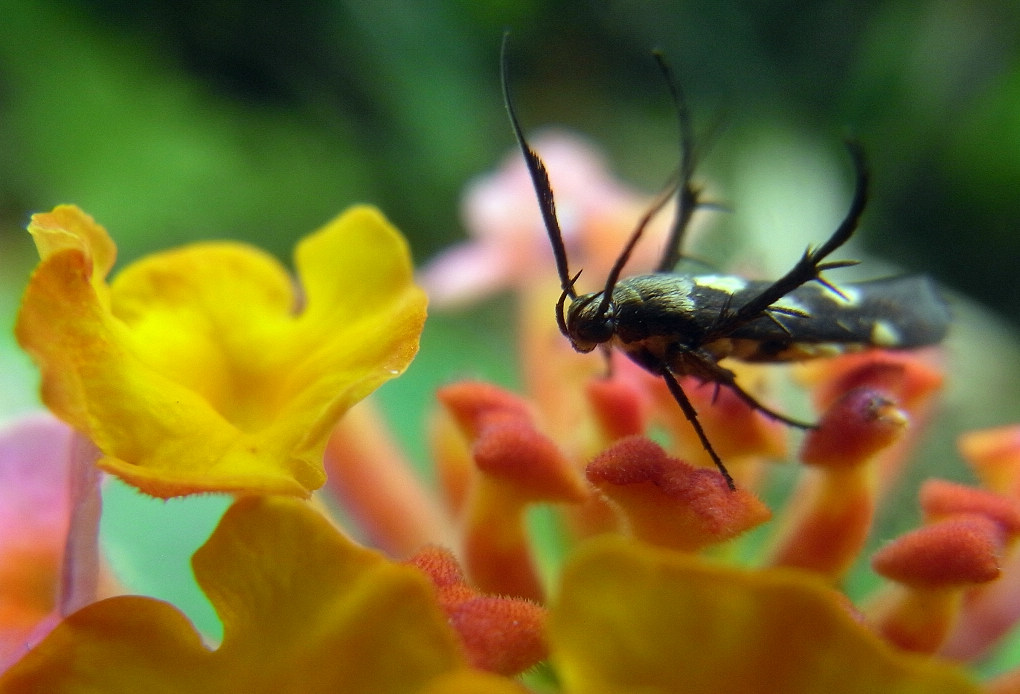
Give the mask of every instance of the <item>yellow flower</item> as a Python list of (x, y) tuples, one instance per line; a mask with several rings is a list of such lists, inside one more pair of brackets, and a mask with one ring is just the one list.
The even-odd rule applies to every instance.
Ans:
[(329, 431), (347, 409), (385, 381), (402, 372), (414, 356), (425, 315), (425, 295), (412, 283), (412, 269), (405, 241), (373, 207), (354, 207), (299, 243), (294, 256), (300, 292), (280, 264), (260, 250), (235, 242), (206, 242), (152, 255), (126, 267), (108, 286), (105, 278), (115, 259), (115, 246), (104, 229), (76, 207), (64, 206), (33, 217), (30, 229), (42, 257), (24, 296), (16, 327), (17, 339), (41, 367), (43, 401), (57, 415), (90, 437), (104, 454), (98, 465), (150, 495), (164, 497), (215, 491), (265, 492), (304, 495), (323, 484), (322, 454)]
[(815, 577), (795, 569), (743, 570), (714, 564), (702, 558), (609, 537), (576, 551), (564, 572), (560, 603), (551, 611), (550, 636), (552, 657), (567, 693), (578, 694), (640, 691), (646, 694), (719, 692), (805, 694), (823, 692), (830, 694), (869, 692), (925, 694), (974, 694), (981, 690), (953, 665), (899, 651), (861, 627), (836, 591)]
[(224, 622), (223, 643), (215, 650), (208, 649), (186, 618), (169, 604), (140, 596), (120, 596), (95, 603), (66, 618), (46, 639), (0, 678), (0, 691), (9, 694), (24, 692), (146, 692), (363, 692), (412, 693), (429, 684), (434, 692), (513, 691), (508, 683), (493, 690), (478, 688), (496, 678), (466, 668), (455, 637), (435, 599), (433, 586), (420, 570), (388, 561), (378, 553), (357, 546), (337, 532), (330, 522), (299, 500), (274, 497), (247, 497), (234, 504), (193, 560), (195, 575)]

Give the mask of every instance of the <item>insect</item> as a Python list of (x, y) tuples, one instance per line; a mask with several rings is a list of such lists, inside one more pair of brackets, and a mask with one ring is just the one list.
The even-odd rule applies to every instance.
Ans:
[[(683, 274), (672, 272), (681, 257), (682, 240), (693, 213), (702, 204), (694, 181), (693, 130), (683, 95), (660, 56), (655, 56), (669, 87), (679, 121), (681, 154), (678, 174), (639, 221), (615, 262), (601, 290), (580, 295), (574, 287), (580, 273), (571, 274), (546, 166), (528, 143), (514, 109), (508, 84), (507, 39), (504, 35), (501, 59), (501, 80), (506, 110), (529, 172), (552, 248), (562, 291), (555, 310), (558, 327), (578, 352), (617, 348), (640, 366), (662, 378), (730, 489), (735, 489), (734, 481), (702, 428), (696, 411), (677, 379), (687, 375), (728, 388), (755, 410), (793, 427), (808, 429), (814, 426), (770, 409), (737, 384), (734, 373), (719, 362), (726, 358), (755, 362), (787, 362), (871, 347), (903, 349), (936, 344), (946, 335), (949, 319), (947, 309), (932, 282), (924, 276), (903, 276), (836, 286), (823, 277), (822, 272), (858, 264), (851, 260), (825, 260), (852, 237), (867, 202), (869, 176), (861, 145), (847, 142), (855, 173), (855, 190), (844, 219), (821, 246), (808, 249), (787, 273), (773, 282), (749, 280), (738, 276)], [(623, 269), (648, 223), (674, 195), (677, 200), (675, 219), (664, 253), (654, 273), (622, 278)]]

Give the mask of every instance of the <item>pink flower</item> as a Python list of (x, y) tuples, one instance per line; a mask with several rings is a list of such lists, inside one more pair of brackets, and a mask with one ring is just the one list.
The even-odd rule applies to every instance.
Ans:
[(99, 582), (99, 561), (97, 538), (99, 518), (98, 473), (94, 466), (94, 449), (64, 424), (46, 413), (22, 417), (0, 429), (0, 671), (19, 658), (48, 632), (59, 619), (95, 599)]
[[(547, 236), (535, 200), (535, 193), (522, 158), (515, 149), (495, 171), (468, 184), (462, 210), (465, 226), (473, 240), (453, 247), (434, 258), (421, 270), (420, 279), (434, 305), (445, 306), (471, 302), (503, 289), (521, 288), (534, 281), (549, 281), (550, 256)], [(567, 249), (576, 269), (584, 268), (586, 278), (603, 278), (629, 234), (652, 202), (653, 195), (638, 192), (612, 177), (601, 153), (593, 145), (574, 134), (562, 131), (548, 131), (534, 137), (534, 146), (546, 162), (556, 197), (556, 207)], [(656, 251), (651, 243), (637, 250), (628, 267), (633, 271), (647, 271), (652, 268)], [(667, 205), (647, 229), (650, 236), (663, 235), (671, 222), (672, 210)]]

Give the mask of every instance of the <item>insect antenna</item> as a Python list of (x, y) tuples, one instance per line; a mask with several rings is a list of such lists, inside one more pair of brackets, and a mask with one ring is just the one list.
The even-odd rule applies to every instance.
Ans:
[(694, 136), (691, 117), (684, 93), (676, 81), (661, 52), (653, 50), (653, 56), (667, 84), (678, 120), (680, 152), (679, 181), (676, 188), (677, 200), (677, 207), (672, 229), (666, 243), (665, 250), (656, 271), (661, 272), (668, 272), (673, 270), (680, 260), (683, 240), (693, 212), (698, 206), (698, 198), (700, 191), (691, 184), (694, 168)]
[(509, 32), (504, 32), (501, 49), (500, 74), (504, 102), (517, 141), (523, 154), (536, 194), (544, 224), (551, 243), (563, 294), (559, 303), (558, 319), (562, 333), (566, 334), (565, 324), (562, 318), (562, 308), (565, 297), (577, 297), (574, 285), (578, 275), (572, 277), (569, 270), (566, 249), (556, 213), (554, 197), (547, 170), (542, 160), (527, 142), (514, 108), (509, 87), (508, 68), (508, 56)]
[(673, 196), (675, 188), (675, 183), (661, 192), (642, 216), (623, 249), (613, 265), (607, 278), (601, 301), (597, 310), (597, 316), (603, 316), (612, 300), (613, 290), (625, 266), (648, 224), (651, 220)]
[(611, 270), (607, 279), (602, 299), (596, 314), (600, 316), (607, 311), (612, 299), (612, 293), (625, 265), (649, 222), (675, 194), (677, 199), (677, 208), (672, 228), (666, 243), (664, 254), (656, 268), (656, 272), (670, 272), (680, 260), (683, 239), (693, 213), (699, 205), (700, 190), (692, 184), (695, 161), (694, 152), (694, 136), (692, 122), (684, 93), (677, 83), (662, 54), (658, 51), (653, 51), (653, 56), (668, 86), (677, 116), (680, 138), (680, 167), (675, 181), (668, 185), (643, 216)]
[(672, 228), (666, 243), (664, 254), (656, 268), (656, 272), (667, 272), (672, 270), (680, 260), (683, 238), (694, 210), (698, 207), (699, 190), (691, 183), (694, 169), (694, 135), (689, 111), (684, 93), (676, 82), (660, 51), (653, 51), (653, 56), (668, 86), (677, 116), (680, 136), (680, 165), (676, 180), (669, 184), (642, 217), (608, 276), (602, 300), (596, 314), (602, 316), (607, 310), (612, 298), (612, 292), (627, 261), (649, 222), (675, 194), (677, 199), (677, 208)]
[[(564, 306), (568, 293), (568, 289), (564, 288), (556, 304), (556, 314), (557, 324), (562, 335), (569, 337), (570, 333), (567, 327), (564, 312)], [(582, 272), (578, 271), (570, 281), (571, 288)], [(577, 295), (570, 295), (574, 297)]]

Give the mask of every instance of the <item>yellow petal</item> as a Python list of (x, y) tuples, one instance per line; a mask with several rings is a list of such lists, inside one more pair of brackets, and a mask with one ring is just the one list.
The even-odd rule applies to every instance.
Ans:
[(514, 680), (489, 673), (473, 670), (460, 670), (433, 680), (416, 694), (529, 694), (530, 691)]
[(976, 694), (979, 690), (957, 667), (897, 652), (855, 621), (832, 591), (808, 575), (790, 570), (745, 571), (713, 565), (695, 557), (609, 538), (594, 542), (576, 554), (565, 571), (559, 602), (552, 610), (550, 628), (552, 656), (567, 693), (576, 694), (640, 691), (644, 694), (719, 692), (806, 694), (882, 693), (887, 694)]
[(241, 243), (201, 243), (147, 257), (123, 270), (111, 286), (109, 304), (92, 281), (89, 236), (79, 236), (86, 249), (67, 244), (45, 256), (29, 282), (16, 328), (19, 341), (43, 369), (43, 401), (59, 416), (89, 435), (106, 456), (99, 464), (147, 493), (165, 497), (206, 491), (250, 491), (304, 495), (323, 484), (322, 454), (329, 431), (346, 409), (407, 366), (416, 351), (425, 313), (425, 296), (412, 282), (412, 269), (406, 243), (375, 209), (360, 206), (345, 213), (298, 245), (296, 262), (304, 297), (295, 296), (291, 278), (272, 257)]
[(52, 212), (34, 215), (28, 229), (36, 245), (40, 258), (44, 259), (62, 250), (73, 249), (80, 251), (86, 255), (92, 270), (90, 274), (96, 284), (101, 284), (112, 267), (116, 257), (116, 247), (106, 230), (91, 217), (75, 206), (71, 205), (59, 205)]
[(408, 692), (432, 677), (462, 665), (455, 637), (439, 608), (430, 582), (419, 570), (390, 562), (378, 553), (356, 546), (336, 531), (326, 519), (301, 502), (283, 498), (252, 497), (239, 501), (227, 512), (220, 527), (192, 559), (197, 578), (224, 622), (224, 642), (217, 654), (238, 681), (237, 691), (343, 692)]
[[(198, 579), (224, 622), (224, 641), (218, 650), (207, 649), (185, 617), (169, 604), (147, 598), (122, 596), (95, 603), (64, 620), (47, 638), (0, 679), (1, 694), (95, 692), (107, 694), (160, 692), (333, 694), (337, 692), (407, 693), (417, 691), (436, 678), (464, 670), (455, 637), (437, 604), (432, 586), (418, 569), (392, 563), (380, 555), (356, 546), (337, 532), (327, 520), (300, 501), (284, 498), (249, 497), (234, 504), (193, 561)], [(468, 691), (456, 688), (440, 688), (435, 691)]]
[(171, 605), (157, 600), (135, 596), (121, 596), (94, 603), (64, 619), (46, 638), (0, 678), (0, 694), (31, 694), (38, 691), (53, 694), (76, 694), (88, 692), (103, 692), (107, 694), (152, 691), (168, 694), (211, 691), (205, 686), (219, 678), (210, 673), (208, 652), (203, 647), (198, 634), (184, 616)]

